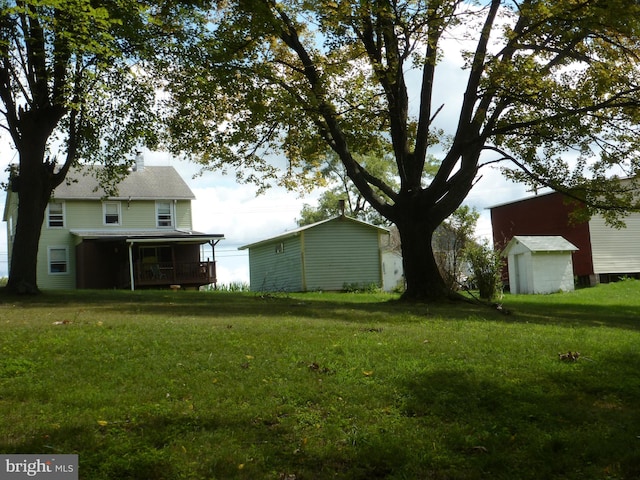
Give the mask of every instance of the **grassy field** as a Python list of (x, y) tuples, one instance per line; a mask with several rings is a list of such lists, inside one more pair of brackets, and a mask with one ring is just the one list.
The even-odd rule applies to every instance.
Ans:
[[(407, 305), (380, 294), (314, 294), (263, 296), (245, 293), (157, 292), (49, 292), (38, 298), (0, 298), (0, 453), (78, 453), (81, 479), (287, 479), (640, 479), (640, 282), (626, 281), (570, 293), (542, 296), (505, 296), (504, 305), (509, 315), (475, 304)], [(558, 352), (581, 351), (578, 362), (560, 362)]]

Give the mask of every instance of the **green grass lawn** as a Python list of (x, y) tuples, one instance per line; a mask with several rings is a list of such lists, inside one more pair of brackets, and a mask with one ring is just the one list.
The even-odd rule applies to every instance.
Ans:
[[(408, 479), (640, 479), (640, 282), (628, 281), (568, 293), (542, 296), (505, 296), (504, 305), (511, 315), (475, 304), (407, 305), (380, 294), (305, 294), (261, 297), (250, 293), (51, 291), (37, 298), (0, 298), (0, 453), (78, 453), (82, 479)], [(581, 351), (578, 362), (560, 362), (558, 352)]]

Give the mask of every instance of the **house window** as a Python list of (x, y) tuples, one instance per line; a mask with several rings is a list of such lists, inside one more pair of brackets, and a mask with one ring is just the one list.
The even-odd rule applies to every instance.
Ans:
[(49, 228), (60, 228), (64, 227), (64, 203), (53, 201), (49, 203), (48, 208), (47, 216)]
[(157, 227), (173, 227), (173, 210), (171, 202), (157, 202), (156, 205)]
[(69, 261), (68, 256), (68, 247), (64, 246), (62, 247), (48, 247), (48, 256), (49, 274), (55, 275), (56, 274), (68, 274), (68, 265)]
[(103, 217), (105, 225), (120, 225), (121, 212), (120, 203), (118, 202), (104, 202), (103, 205)]

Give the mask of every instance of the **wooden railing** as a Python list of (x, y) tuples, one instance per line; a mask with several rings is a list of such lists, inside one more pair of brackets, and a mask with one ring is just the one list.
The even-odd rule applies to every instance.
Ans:
[(216, 283), (216, 273), (215, 262), (207, 261), (203, 262), (197, 262), (163, 263), (143, 264), (139, 262), (134, 265), (134, 278), (136, 286), (160, 286), (169, 285), (198, 286)]

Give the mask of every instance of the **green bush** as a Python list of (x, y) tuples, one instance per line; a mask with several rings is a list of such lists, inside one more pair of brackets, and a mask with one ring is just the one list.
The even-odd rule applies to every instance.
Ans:
[(224, 292), (228, 293), (229, 292), (250, 292), (250, 285), (245, 282), (235, 281), (228, 284), (217, 284), (215, 289), (213, 285), (209, 285), (203, 290), (209, 291)]
[(470, 264), (472, 273), (472, 277), (470, 281), (479, 291), (480, 298), (490, 300), (499, 297), (502, 293), (502, 289), (501, 270), (503, 262), (499, 252), (492, 249), (486, 241), (482, 244), (472, 244), (467, 246), (465, 250), (465, 257)]
[(362, 283), (346, 283), (346, 281), (343, 285), (343, 291), (349, 293), (375, 293), (380, 291), (380, 286), (376, 283), (368, 283), (370, 284)]

